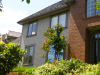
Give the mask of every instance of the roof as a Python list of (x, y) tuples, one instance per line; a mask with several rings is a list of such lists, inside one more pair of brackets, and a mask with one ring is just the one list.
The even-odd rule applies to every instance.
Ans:
[(73, 2), (77, 0), (61, 0), (68, 4), (69, 2)]
[(21, 33), (13, 31), (9, 31), (8, 34), (8, 36), (15, 37), (20, 37), (21, 35)]
[(12, 42), (17, 44), (20, 45), (21, 39), (21, 37), (18, 37), (18, 38), (12, 41)]
[(60, 10), (67, 7), (66, 2), (73, 1), (71, 0), (64, 0), (60, 1), (52, 5), (45, 8), (44, 9), (37, 12), (19, 21), (18, 22), (19, 24), (23, 24), (21, 23), (24, 22), (28, 20), (36, 18), (50, 13)]

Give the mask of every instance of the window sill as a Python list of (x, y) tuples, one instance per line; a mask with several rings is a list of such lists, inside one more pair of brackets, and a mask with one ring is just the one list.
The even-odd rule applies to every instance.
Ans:
[(85, 16), (84, 20), (94, 18), (100, 17), (100, 15), (94, 15), (96, 16), (86, 17)]
[(68, 26), (62, 28), (64, 28), (64, 29), (68, 28)]
[(23, 64), (23, 66), (33, 66), (33, 64)]
[[(62, 28), (64, 28), (65, 29), (69, 27), (67, 26), (66, 26)], [(50, 28), (51, 30), (51, 27)]]
[(33, 34), (35, 35), (28, 35), (30, 36), (27, 35), (26, 37), (31, 37), (36, 35), (38, 34)]

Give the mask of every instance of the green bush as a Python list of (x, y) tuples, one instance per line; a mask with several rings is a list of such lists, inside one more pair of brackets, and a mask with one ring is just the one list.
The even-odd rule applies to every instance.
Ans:
[(0, 43), (0, 75), (6, 75), (6, 73), (9, 73), (16, 65), (17, 67), (17, 65), (22, 58), (22, 57), (25, 53), (26, 51), (22, 49), (20, 49), (18, 45), (13, 43), (6, 44), (1, 42)]
[(12, 71), (15, 71), (23, 73), (27, 75), (100, 75), (100, 63), (99, 63), (95, 65), (85, 63), (77, 59), (76, 60), (72, 58), (72, 59), (65, 61), (67, 60), (64, 60), (60, 61), (56, 60), (52, 62), (50, 62), (36, 68), (37, 67), (32, 68), (28, 69), (30, 68), (22, 68), (24, 67), (20, 68), (16, 68), (15, 70)]
[(65, 75), (70, 73), (73, 74), (75, 73), (73, 72), (80, 68), (80, 66), (85, 66), (88, 64), (81, 62), (83, 61), (81, 61), (77, 59), (78, 60), (72, 59), (71, 59), (67, 61), (66, 60), (58, 61), (56, 60), (50, 63), (46, 63), (46, 64), (41, 66), (37, 68), (38, 69), (34, 71), (33, 74), (34, 75)]

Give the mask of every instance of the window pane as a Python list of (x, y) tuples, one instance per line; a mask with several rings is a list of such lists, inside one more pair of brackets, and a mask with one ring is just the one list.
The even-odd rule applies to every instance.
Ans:
[(32, 35), (32, 24), (30, 24), (29, 27), (28, 32), (28, 36)]
[[(48, 54), (48, 60), (53, 61), (54, 61), (55, 57), (55, 51), (52, 45), (51, 48)], [(56, 58), (59, 59), (57, 58), (62, 59), (63, 59), (63, 50), (61, 50), (60, 55)]]
[(63, 59), (63, 50), (61, 50), (60, 57), (60, 59)]
[(28, 64), (28, 55), (25, 55), (24, 58), (24, 64)]
[(29, 50), (30, 49), (26, 48), (27, 52), (24, 57), (24, 64), (28, 64), (29, 54), (28, 56)]
[(34, 47), (29, 47), (25, 49), (27, 50), (27, 52), (24, 57), (24, 64), (34, 64), (32, 63), (33, 59), (32, 56), (33, 58), (33, 53)]
[(66, 14), (62, 14), (60, 15), (59, 16), (59, 24), (63, 26), (64, 28), (66, 25)]
[(100, 39), (100, 35), (99, 33), (99, 37)]
[(32, 35), (34, 35), (36, 31), (36, 27), (37, 23), (35, 23), (37, 22), (33, 23), (33, 26)]
[(30, 47), (30, 51), (29, 55), (33, 56), (33, 51), (34, 47)]
[(32, 61), (33, 57), (32, 59), (33, 55), (33, 47), (30, 47), (29, 56), (29, 64), (32, 64)]
[(48, 60), (53, 61), (54, 61), (55, 53), (53, 48), (52, 47), (54, 46), (51, 46), (51, 48), (48, 54)]
[(98, 34), (96, 34), (95, 36), (96, 40), (98, 38)]
[(56, 25), (57, 25), (58, 21), (58, 16), (55, 16), (51, 18), (51, 28)]
[(90, 17), (95, 15), (95, 0), (87, 0), (87, 17)]
[(99, 15), (100, 14), (100, 10), (96, 10), (96, 15)]

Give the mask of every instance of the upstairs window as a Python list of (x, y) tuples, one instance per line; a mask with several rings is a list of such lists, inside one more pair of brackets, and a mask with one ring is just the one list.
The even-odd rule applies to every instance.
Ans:
[(36, 29), (37, 23), (35, 22), (31, 24), (30, 24), (28, 28), (28, 36), (36, 34)]
[(33, 63), (33, 55), (34, 47), (32, 46), (24, 48), (28, 51), (27, 52), (24, 57), (24, 65), (32, 65)]
[(68, 25), (68, 13), (63, 13), (52, 17), (51, 20), (51, 28), (56, 25), (59, 24), (63, 26), (63, 27), (67, 27), (65, 26)]
[(58, 22), (58, 16), (55, 16), (51, 18), (51, 28), (57, 24)]
[[(95, 7), (95, 3), (97, 0), (87, 0), (87, 17), (96, 16), (94, 15), (99, 15), (100, 14), (100, 10), (96, 10)], [(100, 0), (98, 0), (99, 2)]]

